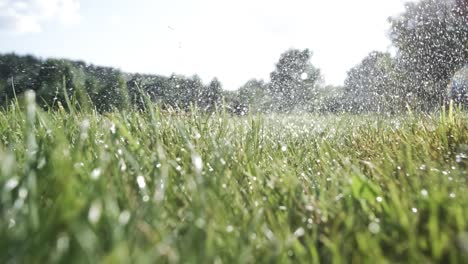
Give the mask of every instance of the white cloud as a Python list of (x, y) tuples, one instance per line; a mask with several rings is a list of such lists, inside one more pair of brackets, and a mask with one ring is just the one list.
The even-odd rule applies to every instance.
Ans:
[(42, 31), (43, 25), (44, 23), (49, 21), (58, 22), (65, 25), (75, 24), (79, 22), (80, 20), (79, 10), (80, 6), (79, 0), (0, 0), (0, 31), (3, 31), (17, 33), (37, 33)]

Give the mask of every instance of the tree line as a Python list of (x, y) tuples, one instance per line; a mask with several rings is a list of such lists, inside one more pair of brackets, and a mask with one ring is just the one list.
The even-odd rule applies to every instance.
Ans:
[(291, 112), (295, 111), (318, 112), (346, 112), (363, 113), (367, 112), (396, 113), (408, 108), (425, 111), (433, 109), (454, 98), (458, 103), (467, 103), (467, 81), (454, 88), (453, 75), (468, 64), (468, 0), (423, 0), (418, 2), (406, 3), (406, 12), (388, 19), (390, 26), (389, 37), (396, 50), (395, 54), (375, 51), (371, 52), (357, 65), (348, 71), (343, 87), (324, 86), (320, 70), (309, 62), (313, 53), (309, 50), (290, 49), (281, 54), (269, 81), (252, 79), (235, 91), (222, 90), (222, 85), (217, 78), (206, 84), (196, 75), (190, 77), (174, 74), (170, 76), (134, 74), (128, 74), (114, 68), (97, 66), (78, 61), (59, 59), (41, 59), (31, 56), (20, 56), (13, 54), (0, 55), (0, 105), (5, 105), (28, 89), (36, 91), (39, 105), (52, 108), (65, 105), (65, 94), (81, 108), (93, 107), (101, 112), (130, 108), (144, 109), (146, 99), (159, 103), (162, 107), (180, 111), (189, 111), (192, 105), (203, 111), (210, 112), (223, 103), (229, 111), (238, 114), (250, 112)]

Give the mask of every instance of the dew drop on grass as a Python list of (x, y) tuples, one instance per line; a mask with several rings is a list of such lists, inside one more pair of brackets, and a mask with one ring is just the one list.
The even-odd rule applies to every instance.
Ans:
[(11, 229), (12, 228), (16, 225), (16, 221), (14, 219), (10, 219), (9, 222), (8, 229)]
[(428, 191), (424, 189), (421, 190), (421, 194), (423, 197), (427, 197), (428, 195)]
[(303, 227), (299, 227), (298, 229), (294, 231), (294, 235), (297, 237), (301, 237), (304, 236), (305, 232), (304, 228)]
[(110, 127), (110, 130), (112, 134), (115, 134), (116, 132), (116, 128), (114, 123), (112, 123)]
[(124, 161), (122, 161), (121, 164), (120, 168), (122, 172), (125, 171), (126, 171), (127, 167)]
[(205, 220), (202, 218), (198, 218), (195, 222), (195, 224), (197, 227), (201, 229), (205, 227)]
[(19, 197), (24, 200), (27, 196), (28, 195), (28, 191), (27, 189), (22, 187), (22, 189), (21, 187), (18, 193)]
[(64, 251), (68, 250), (69, 246), (70, 239), (68, 235), (63, 233), (58, 237), (56, 246), (58, 251), (60, 252), (64, 252)]
[(142, 199), (144, 201), (142, 202), (146, 202), (145, 203), (149, 201), (149, 199), (150, 199), (148, 195), (144, 195)]
[(142, 189), (146, 187), (146, 183), (144, 177), (140, 175), (140, 176), (137, 177), (137, 183), (139, 188)]
[(101, 170), (100, 168), (95, 168), (91, 173), (90, 175), (91, 179), (95, 180), (99, 179), (100, 176), (102, 171)]
[(456, 161), (457, 163), (461, 163), (463, 159), (467, 159), (467, 155), (464, 153), (460, 153), (456, 155)]
[(377, 198), (376, 196), (376, 201), (380, 203), (383, 201), (383, 198), (379, 196)]
[(374, 234), (376, 234), (380, 232), (380, 226), (379, 224), (375, 222), (371, 222), (368, 227), (369, 231)]
[(200, 173), (202, 171), (203, 167), (203, 162), (200, 156), (196, 154), (193, 154), (192, 157), (192, 163), (198, 173)]
[(129, 211), (127, 210), (122, 211), (119, 215), (119, 219), (118, 220), (121, 225), (126, 225), (130, 219), (131, 215)]
[(102, 205), (100, 201), (97, 200), (92, 203), (88, 212), (88, 219), (92, 224), (96, 224), (99, 220), (101, 216), (102, 209)]
[(19, 183), (18, 179), (15, 177), (8, 179), (5, 185), (5, 187), (7, 191), (10, 191), (17, 187)]

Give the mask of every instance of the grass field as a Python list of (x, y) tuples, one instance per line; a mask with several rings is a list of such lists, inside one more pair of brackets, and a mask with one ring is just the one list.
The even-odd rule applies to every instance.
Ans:
[(23, 108), (17, 105), (0, 112), (0, 263), (173, 263), (270, 263), (274, 262), (335, 263), (392, 263), (396, 262), (429, 263), (433, 262), (460, 263), (468, 259), (468, 115), (460, 111), (390, 117), (341, 115), (337, 116), (257, 116), (235, 117), (220, 112), (211, 116), (196, 114), (182, 116), (163, 114), (156, 106), (143, 113), (129, 111), (106, 114), (67, 112), (62, 110), (46, 112), (35, 107), (33, 95), (28, 95)]

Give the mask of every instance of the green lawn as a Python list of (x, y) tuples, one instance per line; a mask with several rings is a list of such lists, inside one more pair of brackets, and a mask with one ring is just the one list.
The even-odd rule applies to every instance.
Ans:
[(256, 116), (234, 117), (222, 112), (211, 116), (196, 114), (180, 116), (163, 113), (154, 106), (144, 113), (125, 111), (102, 115), (91, 112), (42, 111), (30, 102), (21, 107), (17, 105), (0, 112), (0, 263), (173, 263), (270, 263), (275, 262), (332, 263), (391, 263), (400, 262), (423, 263), (462, 263), (468, 259), (468, 114), (458, 111), (389, 117), (344, 115), (338, 116), (301, 115), (297, 116)]

